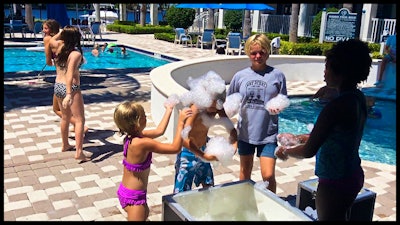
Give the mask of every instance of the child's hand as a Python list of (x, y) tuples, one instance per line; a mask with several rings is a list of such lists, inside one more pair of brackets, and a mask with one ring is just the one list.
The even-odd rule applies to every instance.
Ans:
[(168, 109), (172, 109), (174, 106), (180, 102), (179, 97), (177, 94), (172, 94), (172, 95), (168, 97), (168, 98), (164, 103), (164, 107)]
[(208, 161), (218, 161), (217, 157), (215, 155), (211, 155), (206, 153), (205, 152), (202, 158)]
[(271, 115), (276, 115), (280, 113), (280, 109), (278, 108), (268, 108), (267, 110), (269, 111)]
[(180, 121), (184, 122), (188, 117), (192, 116), (193, 113), (191, 109), (189, 108), (185, 108), (181, 110), (179, 110), (179, 121)]
[(280, 159), (285, 161), (286, 159), (287, 161), (288, 157), (285, 153), (286, 148), (283, 146), (277, 146), (277, 148), (275, 150), (275, 156)]

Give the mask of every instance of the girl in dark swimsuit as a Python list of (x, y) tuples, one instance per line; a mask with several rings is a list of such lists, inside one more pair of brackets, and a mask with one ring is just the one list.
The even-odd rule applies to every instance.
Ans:
[(90, 157), (86, 156), (83, 152), (84, 126), (85, 122), (84, 111), (84, 103), (82, 94), (80, 88), (80, 76), (79, 67), (84, 62), (82, 49), (81, 46), (81, 33), (77, 27), (66, 25), (63, 30), (52, 37), (46, 50), (46, 56), (55, 55), (54, 62), (56, 69), (57, 76), (56, 76), (54, 93), (56, 97), (57, 103), (61, 111), (61, 127), (62, 151), (67, 151), (72, 147), (69, 143), (68, 137), (69, 129), (69, 125), (73, 116), (75, 120), (74, 133), (75, 131), (75, 149), (76, 147), (75, 160), (84, 161), (90, 160)]

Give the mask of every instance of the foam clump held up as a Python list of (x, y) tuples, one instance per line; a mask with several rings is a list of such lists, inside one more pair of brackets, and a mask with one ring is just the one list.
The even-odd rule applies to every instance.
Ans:
[(299, 139), (294, 135), (290, 133), (279, 133), (277, 136), (277, 142), (278, 146), (275, 148), (274, 155), (276, 156), (277, 151), (279, 150), (280, 146), (285, 146), (283, 147), (289, 148), (297, 146), (301, 144)]
[[(224, 93), (226, 89), (225, 81), (216, 73), (214, 71), (210, 71), (205, 74), (197, 78), (189, 77), (187, 81), (190, 91), (187, 92), (181, 95), (180, 98), (181, 101), (184, 106), (189, 106), (192, 104), (194, 104), (201, 110), (205, 109), (211, 106), (213, 100), (219, 100), (218, 96)], [(218, 107), (222, 110), (221, 106)]]
[(235, 149), (234, 148), (225, 137), (221, 136), (215, 136), (210, 139), (207, 143), (204, 152), (208, 154), (213, 155), (217, 157), (218, 161), (214, 161), (210, 162), (215, 166), (218, 166), (220, 162), (222, 165), (226, 165), (228, 162), (232, 160), (235, 153)]
[(189, 125), (190, 126), (185, 126), (181, 132), (181, 135), (183, 139), (187, 139), (190, 131), (191, 131), (192, 127)]
[(278, 94), (277, 96), (271, 99), (266, 103), (265, 108), (271, 115), (275, 115), (278, 114), (272, 111), (274, 109), (278, 109), (279, 111), (280, 112), (286, 108), (290, 105), (290, 101), (288, 97), (282, 94)]
[(223, 107), (227, 116), (230, 118), (231, 118), (236, 115), (239, 111), (240, 110), (240, 106), (243, 96), (239, 93), (234, 93), (234, 94), (227, 96), (225, 102), (223, 103)]
[(300, 140), (293, 134), (289, 133), (279, 133), (277, 136), (278, 147), (279, 146), (292, 147), (296, 146), (300, 144)]
[(313, 129), (314, 127), (314, 124), (313, 123), (309, 123), (308, 125), (307, 123), (307, 129), (310, 133)]
[(171, 94), (165, 102), (164, 101), (164, 106), (166, 107), (168, 106), (173, 107), (179, 103), (180, 102), (179, 97), (177, 94), (172, 94), (172, 96)]

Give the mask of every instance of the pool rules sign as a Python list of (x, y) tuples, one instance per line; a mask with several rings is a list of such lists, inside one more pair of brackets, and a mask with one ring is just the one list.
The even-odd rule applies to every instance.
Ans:
[(335, 42), (342, 41), (355, 38), (356, 29), (357, 25), (357, 13), (351, 13), (347, 8), (341, 8), (337, 13), (333, 12), (330, 12), (326, 14), (325, 30), (324, 35), (324, 42)]

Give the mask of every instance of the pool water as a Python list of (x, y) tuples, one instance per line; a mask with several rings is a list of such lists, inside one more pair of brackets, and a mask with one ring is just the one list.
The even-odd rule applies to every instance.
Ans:
[[(127, 55), (123, 56), (117, 52), (111, 53), (101, 53), (98, 57), (92, 56), (90, 47), (85, 47), (83, 48), (85, 60), (88, 62), (81, 66), (81, 70), (102, 69), (111, 69), (116, 68), (116, 69), (139, 68), (153, 68), (170, 63), (171, 61), (160, 57), (158, 58), (127, 48)], [(4, 72), (14, 72), (37, 71), (55, 71), (55, 66), (45, 66), (45, 55), (43, 51), (27, 51), (25, 47), (23, 48), (4, 48)]]
[[(381, 163), (392, 165), (396, 165), (396, 105), (395, 101), (385, 100), (378, 100), (377, 98), (375, 105), (375, 109), (377, 109), (382, 113), (382, 117), (378, 119), (374, 118), (368, 118), (364, 130), (364, 132), (359, 151), (360, 157), (364, 160)], [(310, 102), (308, 98), (292, 97), (294, 98), (290, 98), (291, 103), (290, 106), (281, 113), (279, 118), (279, 133), (287, 132), (296, 134), (309, 133), (306, 125), (314, 123), (322, 107), (316, 103)]]

